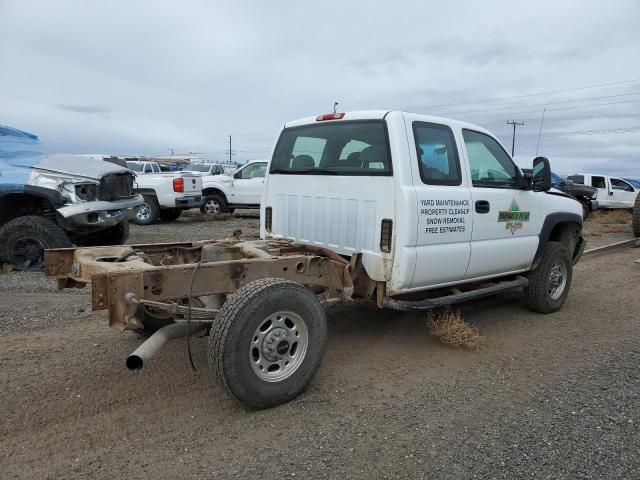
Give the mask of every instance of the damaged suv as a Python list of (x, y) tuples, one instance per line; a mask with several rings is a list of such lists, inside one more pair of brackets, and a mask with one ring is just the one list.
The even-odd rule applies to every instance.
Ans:
[(43, 265), (43, 251), (48, 248), (70, 247), (74, 244), (81, 246), (104, 245), (116, 245), (124, 243), (128, 236), (127, 209), (139, 206), (142, 202), (141, 196), (133, 194), (133, 174), (126, 169), (109, 162), (75, 155), (46, 155), (36, 135), (0, 125), (0, 260), (7, 262), (19, 270), (40, 270)]

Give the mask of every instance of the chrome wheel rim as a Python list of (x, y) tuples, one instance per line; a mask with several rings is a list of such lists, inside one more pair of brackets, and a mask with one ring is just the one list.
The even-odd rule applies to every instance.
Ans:
[(142, 221), (147, 221), (151, 216), (151, 209), (147, 203), (143, 203), (143, 204), (139, 206), (136, 212), (136, 216), (137, 220)]
[(205, 202), (204, 207), (206, 213), (209, 214), (216, 214), (220, 213), (220, 205), (218, 201), (213, 199), (210, 199)]
[(294, 374), (303, 362), (308, 349), (309, 336), (306, 324), (300, 316), (292, 312), (280, 311), (270, 315), (262, 321), (256, 329), (251, 339), (249, 350), (249, 360), (253, 370), (257, 377), (266, 382), (277, 382), (282, 381)]
[(548, 281), (548, 292), (551, 299), (556, 300), (561, 297), (566, 287), (567, 281), (567, 267), (565, 262), (561, 260), (558, 260), (551, 269)]

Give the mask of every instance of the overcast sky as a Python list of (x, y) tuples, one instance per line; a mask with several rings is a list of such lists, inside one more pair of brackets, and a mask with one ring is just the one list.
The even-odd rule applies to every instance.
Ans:
[[(213, 161), (225, 158), (229, 133), (233, 135), (234, 161), (268, 157), (278, 129), (286, 120), (332, 111), (333, 101), (340, 101), (339, 110), (399, 109), (447, 116), (479, 124), (493, 131), (510, 149), (511, 131), (506, 120), (525, 121), (516, 138), (516, 160), (526, 167), (535, 155), (542, 110), (546, 108), (539, 153), (549, 157), (557, 172), (594, 171), (640, 177), (640, 1), (549, 1), (521, 2), (327, 1), (319, 2), (291, 1), (59, 1), (0, 0), (0, 123), (36, 133), (54, 152), (167, 154), (172, 147), (177, 152), (202, 151)], [(530, 94), (573, 89), (540, 95)]]

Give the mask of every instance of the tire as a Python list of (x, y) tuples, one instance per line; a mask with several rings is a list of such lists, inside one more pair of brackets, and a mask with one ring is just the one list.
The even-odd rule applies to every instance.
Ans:
[(10, 263), (15, 270), (30, 271), (38, 271), (44, 267), (44, 250), (52, 248), (68, 248), (73, 246), (64, 230), (51, 220), (42, 217), (29, 215), (17, 218), (4, 225), (0, 230), (0, 257)]
[(584, 201), (581, 201), (582, 208), (583, 214), (582, 213), (583, 219), (583, 220), (588, 218), (590, 214), (590, 207), (588, 203)]
[(160, 208), (155, 196), (149, 195), (143, 195), (144, 203), (135, 209), (131, 221), (138, 225), (150, 225), (156, 222), (160, 216)]
[(82, 239), (77, 240), (76, 243), (81, 246), (102, 246), (121, 245), (125, 243), (129, 235), (129, 221), (126, 219), (117, 224), (117, 225), (98, 232)]
[[(566, 299), (569, 292), (572, 279), (572, 258), (566, 246), (559, 242), (551, 241), (546, 244), (541, 261), (537, 268), (528, 274), (529, 284), (524, 290), (525, 302), (530, 309), (539, 313), (551, 313), (560, 309)], [(554, 283), (560, 290), (554, 291)]]
[(633, 210), (632, 221), (632, 225), (633, 233), (636, 238), (640, 236), (640, 194), (638, 194), (635, 201)]
[(201, 213), (209, 215), (216, 215), (225, 212), (229, 211), (226, 201), (221, 194), (214, 193), (205, 197), (203, 204), (200, 208)]
[(171, 209), (164, 209), (160, 211), (160, 218), (164, 221), (174, 221), (179, 218), (182, 214), (182, 209), (173, 208)]
[[(318, 369), (325, 349), (327, 330), (324, 309), (314, 294), (303, 285), (282, 279), (268, 278), (254, 281), (244, 286), (228, 297), (211, 329), (208, 350), (209, 364), (213, 374), (221, 380), (229, 394), (247, 407), (254, 409), (263, 409), (285, 403), (295, 398), (303, 391)], [(272, 369), (278, 362), (280, 367)]]

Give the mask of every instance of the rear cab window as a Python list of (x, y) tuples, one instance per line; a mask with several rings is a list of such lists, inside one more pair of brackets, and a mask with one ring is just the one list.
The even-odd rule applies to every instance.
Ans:
[(584, 176), (582, 175), (571, 175), (567, 177), (567, 180), (569, 180), (576, 184), (579, 184), (584, 185)]
[(606, 185), (605, 177), (601, 176), (592, 176), (591, 182), (591, 186), (598, 188), (605, 189), (607, 188)]
[(296, 174), (362, 176), (392, 176), (392, 169), (386, 125), (383, 120), (362, 120), (313, 124), (284, 129), (280, 136), (272, 159), (269, 174)]
[(452, 130), (448, 126), (423, 122), (413, 122), (413, 129), (419, 169), (422, 182), (431, 185), (445, 185), (456, 186), (461, 185), (462, 179), (458, 154)]

